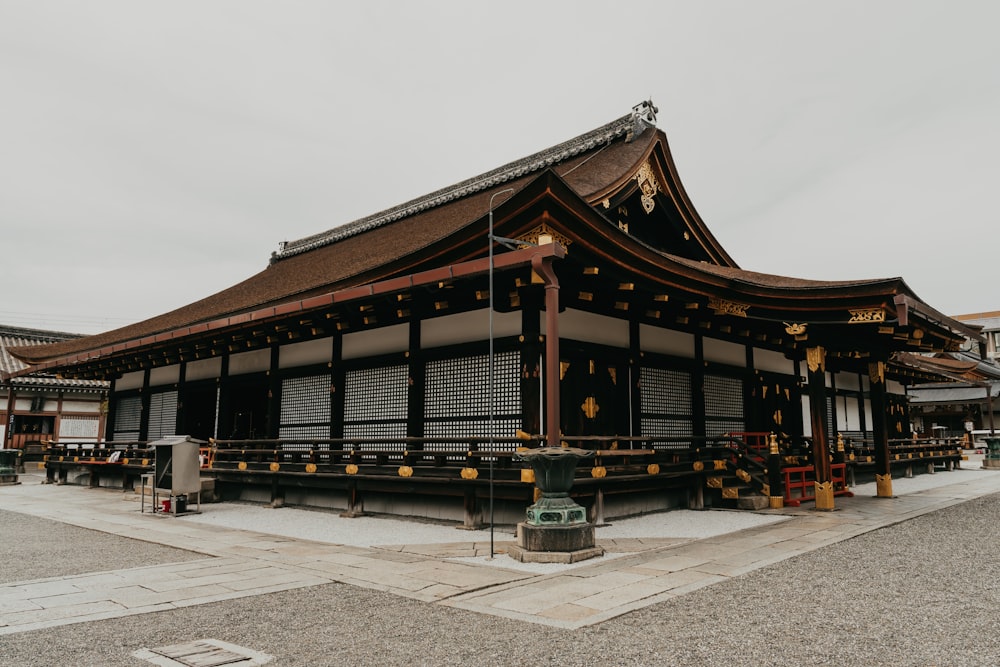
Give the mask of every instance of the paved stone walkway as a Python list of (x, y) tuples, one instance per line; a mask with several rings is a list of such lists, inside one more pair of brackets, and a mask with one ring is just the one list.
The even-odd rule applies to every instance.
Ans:
[(820, 513), (808, 507), (766, 511), (789, 516), (790, 520), (705, 539), (644, 539), (601, 542), (613, 556), (547, 575), (448, 560), (480, 553), (487, 545), (469, 542), (365, 548), (330, 544), (199, 524), (175, 517), (139, 513), (138, 502), (124, 502), (121, 491), (40, 484), (38, 475), (23, 476), (24, 485), (0, 487), (0, 508), (108, 533), (194, 551), (206, 556), (195, 561), (0, 584), (0, 635), (170, 609), (335, 582), (376, 589), (426, 602), (557, 627), (576, 628), (594, 624), (851, 537), (984, 495), (1000, 492), (1000, 475), (992, 471), (960, 470), (945, 473), (954, 483), (889, 499), (837, 497), (837, 511)]

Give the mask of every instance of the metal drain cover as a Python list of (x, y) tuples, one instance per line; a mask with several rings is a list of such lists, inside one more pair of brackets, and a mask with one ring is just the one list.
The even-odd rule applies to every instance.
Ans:
[(150, 649), (142, 649), (134, 653), (133, 656), (145, 660), (161, 667), (251, 667), (265, 664), (274, 658), (272, 656), (243, 647), (212, 639), (203, 639), (180, 644)]

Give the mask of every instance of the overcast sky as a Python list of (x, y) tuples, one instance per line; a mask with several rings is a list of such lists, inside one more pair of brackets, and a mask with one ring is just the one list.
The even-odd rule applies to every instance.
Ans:
[(736, 261), (745, 269), (804, 278), (847, 279), (902, 276), (923, 300), (949, 315), (1000, 309), (997, 196), (1000, 179), (1000, 3), (923, 1), (785, 1), (477, 2), (181, 1), (98, 0), (70, 2), (0, 0), (0, 223), (2, 232), (0, 324), (93, 333), (145, 319), (217, 292), (263, 269), (278, 244), (344, 224), (535, 152), (616, 119), (648, 97), (659, 107), (658, 127), (667, 134), (682, 181), (701, 216)]

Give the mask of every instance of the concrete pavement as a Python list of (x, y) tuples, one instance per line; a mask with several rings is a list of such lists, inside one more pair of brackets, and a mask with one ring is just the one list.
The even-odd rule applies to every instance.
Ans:
[(485, 552), (490, 545), (463, 541), (459, 530), (452, 544), (411, 544), (369, 548), (331, 544), (200, 524), (173, 517), (140, 513), (137, 497), (114, 490), (41, 484), (39, 474), (23, 475), (21, 485), (0, 487), (0, 508), (108, 533), (197, 552), (205, 557), (191, 561), (0, 584), (0, 635), (158, 611), (335, 582), (375, 589), (426, 602), (561, 628), (576, 628), (591, 625), (846, 539), (981, 496), (1000, 492), (1000, 474), (992, 471), (958, 470), (934, 475), (941, 486), (906, 493), (904, 480), (896, 480), (898, 497), (882, 500), (865, 495), (836, 499), (837, 511), (820, 513), (807, 506), (762, 512), (787, 516), (788, 520), (704, 539), (658, 537), (600, 542), (610, 555), (552, 573), (536, 574), (502, 566), (503, 554), (490, 566), (455, 560)]

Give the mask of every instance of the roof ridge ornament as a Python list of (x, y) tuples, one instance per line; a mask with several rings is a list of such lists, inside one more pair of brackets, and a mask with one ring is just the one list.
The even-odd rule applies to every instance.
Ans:
[(635, 137), (640, 136), (648, 127), (655, 127), (656, 123), (656, 116), (658, 109), (651, 100), (647, 100), (632, 107), (632, 127), (625, 140), (627, 144)]

